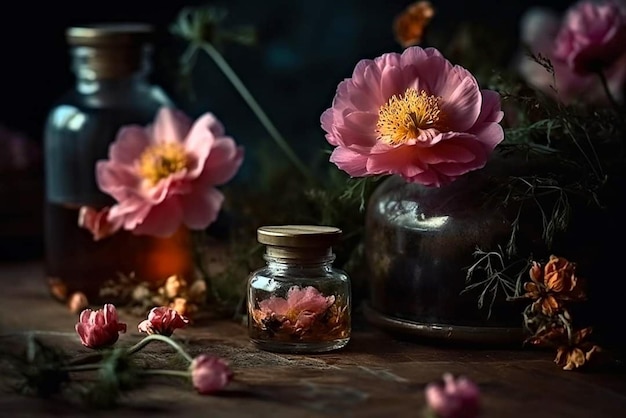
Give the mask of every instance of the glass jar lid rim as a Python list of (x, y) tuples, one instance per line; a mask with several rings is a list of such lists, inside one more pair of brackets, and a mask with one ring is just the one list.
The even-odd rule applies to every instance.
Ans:
[(153, 26), (147, 23), (135, 22), (114, 22), (112, 23), (100, 23), (72, 26), (66, 29), (66, 36), (67, 40), (70, 45), (88, 45), (111, 44), (140, 44), (148, 41), (153, 32)]
[(274, 226), (263, 226), (258, 228), (257, 233), (258, 241), (262, 244), (277, 246), (292, 247), (309, 247), (313, 248), (326, 247), (330, 247), (335, 242), (342, 232), (339, 228), (330, 226), (314, 225), (276, 225)]

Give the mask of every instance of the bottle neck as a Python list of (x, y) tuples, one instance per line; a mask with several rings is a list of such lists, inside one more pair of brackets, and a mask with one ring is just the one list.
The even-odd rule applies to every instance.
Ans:
[(138, 88), (148, 87), (148, 82), (147, 73), (138, 72), (121, 77), (111, 78), (98, 78), (82, 77), (77, 74), (76, 83), (76, 88), (79, 93), (84, 94), (95, 94), (106, 91), (107, 93), (112, 95), (123, 94)]
[(334, 254), (331, 253), (325, 257), (321, 258), (300, 259), (275, 257), (268, 254), (264, 256), (268, 268), (275, 273), (285, 273), (285, 274), (297, 272), (298, 275), (303, 276), (313, 276), (317, 277), (323, 274), (330, 272), (333, 268), (332, 264), (335, 258)]
[(130, 85), (147, 82), (147, 78), (150, 72), (150, 62), (151, 48), (146, 45), (138, 47), (102, 48), (83, 46), (76, 46), (71, 49), (72, 63), (72, 69), (75, 74), (79, 90), (92, 90), (98, 86), (126, 88)]

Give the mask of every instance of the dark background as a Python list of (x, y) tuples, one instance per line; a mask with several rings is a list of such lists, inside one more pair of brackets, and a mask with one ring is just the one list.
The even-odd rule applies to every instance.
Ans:
[[(249, 24), (257, 27), (258, 44), (253, 47), (230, 45), (224, 51), (225, 56), (285, 136), (293, 141), (318, 140), (323, 137), (319, 125), (319, 114), (330, 105), (337, 83), (349, 75), (358, 59), (374, 57), (388, 51), (399, 51), (391, 30), (392, 18), (412, 2), (407, 0), (319, 0), (315, 1), (285, 0), (252, 1), (248, 0), (230, 0), (209, 3), (226, 7), (230, 12), (225, 25)], [(208, 59), (202, 60), (195, 73), (198, 102), (185, 104), (186, 98), (175, 87), (176, 58), (184, 44), (166, 32), (182, 7), (208, 3), (190, 0), (146, 1), (141, 0), (59, 1), (53, 2), (10, 1), (1, 6), (0, 40), (2, 57), (0, 85), (0, 124), (22, 131), (35, 140), (40, 140), (46, 115), (56, 98), (73, 86), (74, 80), (69, 68), (69, 58), (64, 36), (65, 27), (77, 24), (112, 21), (142, 21), (154, 24), (161, 35), (154, 64), (153, 80), (160, 84), (191, 113), (197, 114), (210, 109), (221, 118), (230, 132), (244, 143), (253, 143), (265, 136), (265, 132), (237, 94)], [(560, 11), (571, 2), (566, 0), (524, 1), (480, 0), (442, 0), (433, 2), (437, 13), (432, 25), (434, 29), (450, 33), (462, 23), (472, 22), (499, 32), (500, 36), (514, 39), (517, 35), (518, 21), (524, 10), (533, 5), (545, 5)]]

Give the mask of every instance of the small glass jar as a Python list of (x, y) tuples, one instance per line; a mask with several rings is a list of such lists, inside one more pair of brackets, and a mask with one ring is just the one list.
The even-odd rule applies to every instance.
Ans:
[(325, 226), (287, 225), (260, 227), (257, 232), (258, 241), (266, 246), (266, 266), (252, 273), (248, 281), (248, 325), (250, 339), (258, 348), (269, 351), (293, 353), (306, 353), (325, 352), (343, 348), (349, 342), (351, 330), (351, 286), (348, 274), (331, 266), (335, 258), (331, 246), (341, 234), (341, 229)]

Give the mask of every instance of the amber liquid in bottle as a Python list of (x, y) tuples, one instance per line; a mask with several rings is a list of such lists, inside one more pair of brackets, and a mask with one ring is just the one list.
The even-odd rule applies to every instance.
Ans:
[(46, 255), (46, 275), (50, 284), (62, 282), (68, 294), (79, 291), (85, 293), (89, 301), (94, 303), (115, 302), (100, 296), (102, 286), (109, 281), (119, 279), (120, 275), (133, 276), (138, 280), (145, 281), (156, 287), (171, 275), (176, 274), (187, 276), (193, 272), (189, 254), (190, 239), (188, 231), (182, 228), (170, 238), (157, 238), (146, 236), (138, 236), (126, 231), (121, 231), (112, 236), (95, 242), (90, 232), (77, 226), (78, 208), (54, 204), (47, 202), (45, 210), (47, 228), (45, 237)]

